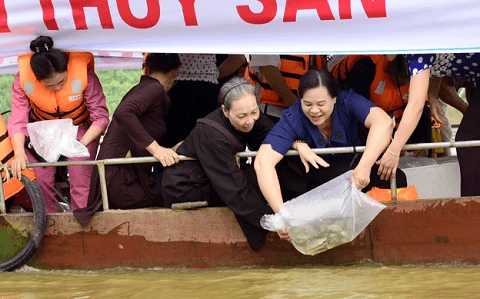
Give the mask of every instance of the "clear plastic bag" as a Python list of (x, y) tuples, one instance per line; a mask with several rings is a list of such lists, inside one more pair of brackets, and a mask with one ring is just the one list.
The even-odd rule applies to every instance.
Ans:
[(261, 219), (262, 228), (273, 231), (287, 230), (294, 246), (298, 251), (306, 255), (314, 255), (353, 240), (386, 206), (376, 201), (353, 186), (350, 180), (352, 170), (282, 205), (279, 212), (274, 215), (264, 215)]
[(89, 157), (90, 154), (87, 148), (77, 140), (78, 127), (73, 125), (72, 119), (60, 119), (56, 120), (51, 120), (39, 121), (27, 124), (27, 128), (31, 143), (36, 152), (48, 162), (56, 162), (61, 155), (68, 157)]

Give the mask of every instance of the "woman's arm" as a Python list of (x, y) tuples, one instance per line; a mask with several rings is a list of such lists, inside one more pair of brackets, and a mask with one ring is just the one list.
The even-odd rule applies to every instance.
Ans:
[(178, 163), (179, 161), (179, 157), (175, 150), (174, 149), (166, 148), (161, 146), (154, 140), (151, 144), (146, 147), (146, 150), (154, 157), (159, 160), (163, 167), (166, 167), (171, 166)]
[(400, 153), (403, 147), (407, 142), (417, 125), (421, 116), (425, 104), (429, 83), (430, 69), (427, 69), (415, 75), (410, 80), (409, 95), (409, 99), (403, 114), (401, 122), (392, 142), (390, 144), (387, 149), (387, 153), (383, 155), (383, 156), (379, 162), (379, 168), (378, 173), (383, 179), (388, 180), (392, 176), (394, 177), (398, 165)]
[(440, 87), (442, 84), (442, 77), (436, 77), (434, 78), (430, 78), (429, 81), (429, 85), (427, 93), (430, 106), (430, 112), (437, 122), (438, 122), (445, 125), (449, 122), (442, 117), (444, 114), (442, 105), (439, 100), (439, 93)]
[(20, 179), (21, 177), (21, 170), (26, 169), (26, 163), (29, 162), (25, 152), (25, 138), (28, 134), (26, 127), (28, 123), (28, 116), (31, 106), (30, 101), (23, 90), (20, 85), (19, 73), (18, 72), (12, 85), (12, 100), (11, 117), (9, 118), (8, 125), (9, 136), (11, 136), (12, 144), (14, 151), (14, 158), (12, 161), (12, 173), (15, 178)]
[(257, 176), (258, 184), (263, 195), (275, 213), (279, 212), (280, 207), (283, 203), (283, 198), (281, 192), (279, 180), (275, 167), (282, 159), (283, 155), (275, 151), (270, 144), (262, 144), (255, 159), (254, 166)]
[[(438, 94), (438, 97), (447, 104), (453, 107), (459, 111), (464, 114), (469, 104), (461, 98), (458, 93), (454, 85), (453, 79), (450, 77), (443, 77)], [(442, 110), (441, 112), (443, 112), (443, 108)]]
[(246, 58), (245, 55), (241, 54), (229, 54), (226, 60), (222, 62), (222, 64), (218, 67), (219, 73), (218, 79), (221, 79), (228, 76), (232, 74), (238, 69), (246, 62)]
[(18, 134), (14, 134), (11, 138), (12, 144), (14, 151), (14, 158), (12, 161), (12, 176), (20, 180), (21, 178), (21, 171), (26, 168), (26, 163), (29, 163), (28, 158), (25, 152), (25, 146), (24, 148), (25, 140), (25, 135), (24, 135), (20, 133), (16, 133)]
[(399, 154), (401, 150), (408, 140), (415, 129), (418, 123), (422, 113), (426, 98), (429, 84), (430, 69), (426, 69), (418, 74), (411, 78), (409, 90), (409, 99), (405, 110), (401, 122), (389, 149), (396, 154)]
[(274, 66), (269, 65), (265, 66), (262, 66), (259, 68), (262, 74), (268, 81), (268, 83), (272, 89), (274, 91), (278, 94), (280, 98), (284, 100), (288, 105), (288, 106), (292, 106), (295, 101), (297, 100), (297, 96), (293, 93), (286, 83), (285, 79), (279, 69)]
[(108, 125), (109, 121), (109, 114), (108, 110), (106, 106), (106, 98), (103, 92), (103, 89), (99, 80), (93, 70), (88, 70), (88, 82), (86, 90), (84, 92), (85, 103), (90, 113), (90, 118), (92, 122), (91, 126), (89, 127), (87, 131), (81, 139), (80, 142), (86, 146), (90, 144), (93, 141), (99, 138), (105, 131)]
[(355, 168), (352, 174), (352, 181), (360, 191), (370, 183), (370, 172), (372, 167), (378, 158), (383, 152), (388, 145), (390, 141), (393, 129), (393, 124), (392, 120), (385, 111), (377, 107), (372, 107), (364, 123), (365, 127), (369, 129), (369, 132), (367, 138), (365, 150), (358, 164)]
[(104, 132), (104, 131), (97, 127), (92, 125), (93, 126), (90, 126), (83, 136), (80, 141), (84, 146), (88, 146), (91, 142), (99, 138)]

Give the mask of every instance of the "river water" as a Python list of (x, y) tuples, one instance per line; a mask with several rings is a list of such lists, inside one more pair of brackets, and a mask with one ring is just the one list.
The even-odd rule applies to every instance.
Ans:
[(407, 266), (401, 267), (364, 263), (350, 266), (302, 268), (261, 268), (198, 270), (174, 270), (152, 269), (147, 270), (117, 269), (98, 271), (53, 271), (39, 270), (27, 267), (12, 273), (0, 273), (0, 299), (25, 298), (172, 298), (176, 299), (187, 298), (250, 298), (254, 299), (321, 298), (480, 298), (480, 267), (456, 266), (433, 266), (429, 267)]

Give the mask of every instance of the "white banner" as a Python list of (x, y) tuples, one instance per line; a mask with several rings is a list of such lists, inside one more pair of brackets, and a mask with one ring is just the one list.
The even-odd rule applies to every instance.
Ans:
[(67, 51), (173, 52), (186, 53), (309, 53), (332, 54), (363, 53), (461, 52), (480, 52), (480, 21), (480, 6), (477, 0), (275, 0), (91, 0), (1, 0), (0, 5), (0, 57), (29, 53), (29, 42), (39, 35), (48, 35), (54, 39), (56, 47)]

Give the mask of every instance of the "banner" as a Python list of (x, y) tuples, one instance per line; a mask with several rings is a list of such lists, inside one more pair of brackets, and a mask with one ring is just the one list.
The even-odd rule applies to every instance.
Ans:
[(478, 19), (480, 7), (477, 0), (250, 0), (42, 0), (0, 0), (0, 58), (29, 52), (29, 42), (39, 35), (47, 35), (52, 37), (57, 48), (70, 51), (165, 52), (190, 53), (241, 53), (264, 54), (293, 53), (345, 54), (366, 53), (459, 52), (480, 52), (480, 23)]

